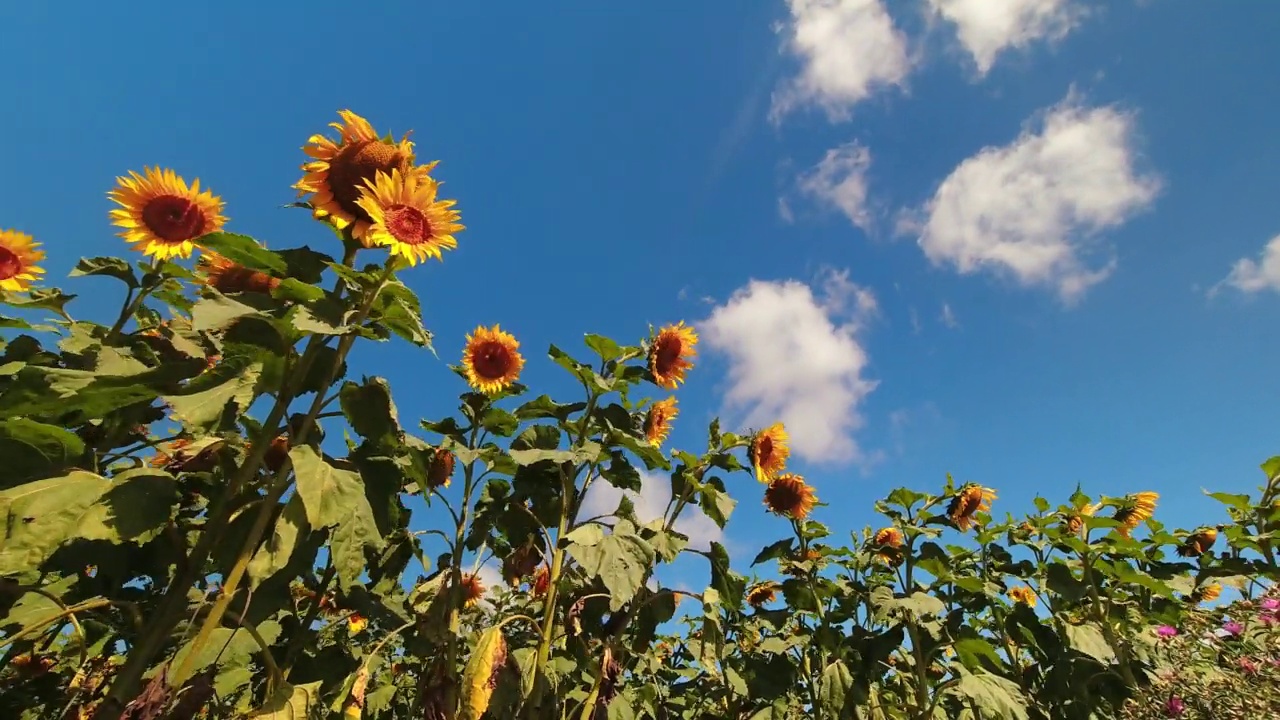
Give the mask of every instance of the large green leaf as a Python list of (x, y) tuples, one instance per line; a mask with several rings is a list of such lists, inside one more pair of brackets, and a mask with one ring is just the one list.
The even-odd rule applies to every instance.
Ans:
[(1094, 622), (1080, 625), (1066, 624), (1065, 629), (1068, 644), (1074, 649), (1106, 664), (1110, 664), (1115, 658), (1115, 652), (1105, 638), (1101, 627)]
[(95, 257), (81, 259), (70, 274), (70, 277), (91, 276), (107, 276), (116, 278), (124, 282), (131, 288), (138, 288), (140, 284), (133, 269), (125, 260), (115, 257)]
[(849, 699), (854, 683), (853, 677), (849, 669), (842, 660), (833, 661), (824, 669), (819, 683), (818, 702), (830, 717), (842, 717), (844, 713), (844, 708)]
[(988, 673), (979, 673), (971, 674), (961, 671), (959, 682), (947, 689), (948, 693), (962, 697), (971, 702), (981, 713), (981, 720), (1027, 720), (1028, 716), (1026, 701), (1017, 684), (1003, 677)]
[(382, 325), (400, 337), (420, 347), (431, 348), (432, 334), (423, 324), (419, 300), (415, 294), (399, 281), (389, 283), (384, 287), (378, 297), (371, 313), (371, 320)]
[(36, 481), (0, 492), (0, 516), (4, 523), (4, 534), (0, 538), (0, 575), (12, 575), (37, 569), (63, 542), (75, 536), (81, 521), (111, 484), (107, 479), (93, 473), (76, 470), (65, 476)]
[(47, 477), (64, 469), (78, 461), (85, 452), (85, 444), (78, 436), (61, 427), (24, 418), (0, 419), (0, 457), (5, 458), (0, 470), (0, 488), (7, 488), (34, 478)]
[(373, 513), (358, 472), (333, 467), (307, 445), (289, 450), (297, 481), (297, 491), (305, 508), (307, 521), (312, 528), (331, 528), (331, 550), (338, 578), (344, 588), (357, 584), (365, 566), (364, 549), (379, 549), (382, 544)]
[(397, 411), (387, 382), (383, 377), (365, 378), (364, 383), (345, 382), (340, 391), (340, 404), (347, 421), (359, 435), (370, 440), (379, 445), (386, 441), (394, 440), (402, 434)]
[(569, 552), (590, 576), (599, 578), (610, 592), (610, 608), (616, 611), (633, 598), (635, 594), (643, 584), (648, 570), (655, 560), (654, 549), (636, 533), (631, 522), (619, 521), (611, 534), (605, 536), (597, 525), (587, 525), (573, 531), (565, 538), (570, 541)]
[(874, 589), (870, 595), (870, 601), (875, 613), (877, 620), (883, 621), (905, 613), (910, 615), (917, 619), (922, 619), (940, 614), (945, 611), (945, 604), (937, 598), (922, 592), (917, 591), (906, 597), (896, 597), (890, 588), (882, 586)]
[[(188, 678), (206, 668), (216, 664), (220, 668), (232, 668), (246, 665), (254, 654), (258, 653), (261, 649), (250, 633), (242, 628), (229, 628), (223, 627), (214, 629), (204, 644), (197, 651), (185, 675), (176, 674), (185, 663), (188, 655), (192, 652), (194, 640), (179, 648), (170, 665), (174, 672), (169, 679), (175, 686), (185, 682)], [(268, 621), (256, 626), (256, 630), (268, 646), (274, 643), (281, 633), (281, 626), (273, 621)]]
[[(14, 633), (57, 617), (62, 613), (62, 608), (45, 594), (34, 592), (25, 592), (0, 618), (0, 628), (10, 633)], [(73, 575), (42, 586), (42, 590), (55, 597), (63, 597), (76, 584), (79, 578)]]
[(203, 235), (195, 241), (201, 247), (214, 252), (238, 264), (248, 268), (269, 273), (279, 277), (285, 277), (288, 271), (288, 265), (282, 256), (265, 248), (255, 239), (245, 235), (222, 232)]
[(142, 544), (156, 537), (171, 520), (174, 507), (178, 499), (177, 486), (173, 477), (162, 470), (143, 468), (124, 472), (114, 477), (109, 487), (84, 514), (79, 523), (75, 537), (88, 540), (102, 540), (116, 544), (127, 542)]
[(257, 309), (211, 290), (212, 296), (201, 299), (194, 304), (191, 311), (191, 322), (192, 330), (198, 332), (212, 331), (225, 329), (243, 317), (263, 315)]
[(248, 565), (248, 571), (251, 587), (255, 587), (260, 583), (287, 565), (297, 545), (300, 536), (307, 532), (309, 528), (301, 496), (295, 493), (285, 504), (274, 526), (273, 533), (257, 551)]
[(241, 411), (247, 409), (256, 395), (256, 387), (263, 370), (263, 364), (241, 356), (234, 361), (230, 358), (192, 381), (182, 395), (167, 395), (164, 399), (171, 407), (174, 418), (189, 427), (211, 429), (219, 424), (228, 405), (233, 403)]
[(251, 720), (306, 720), (311, 717), (312, 708), (320, 705), (320, 690), (323, 680), (296, 686), (286, 684), (277, 690), (263, 705), (248, 715)]

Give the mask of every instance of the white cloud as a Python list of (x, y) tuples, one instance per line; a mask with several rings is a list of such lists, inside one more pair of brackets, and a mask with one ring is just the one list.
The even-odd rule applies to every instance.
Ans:
[(798, 75), (774, 93), (771, 117), (775, 123), (792, 110), (805, 105), (816, 105), (824, 109), (833, 121), (849, 118), (849, 109), (882, 87), (904, 84), (911, 67), (905, 36), (897, 29), (881, 0), (788, 0), (791, 18), (785, 29), (787, 35), (786, 48), (801, 60), (801, 69)]
[(1277, 235), (1266, 244), (1258, 260), (1243, 258), (1236, 261), (1227, 277), (1210, 289), (1209, 294), (1214, 295), (1223, 284), (1233, 287), (1242, 292), (1251, 294), (1270, 289), (1280, 292), (1280, 235)]
[(999, 54), (1009, 48), (1024, 48), (1038, 40), (1055, 41), (1066, 36), (1086, 16), (1086, 10), (1073, 0), (928, 0), (928, 5), (933, 12), (954, 24), (960, 41), (973, 58), (980, 75), (984, 75), (990, 70)]
[(871, 163), (870, 151), (855, 141), (827, 151), (822, 160), (813, 168), (799, 177), (798, 186), (800, 190), (816, 199), (837, 209), (849, 219), (851, 223), (867, 232), (871, 231), (871, 216), (867, 209), (868, 185), (866, 175)]
[(813, 461), (866, 460), (853, 435), (864, 423), (858, 406), (877, 384), (862, 377), (870, 358), (857, 337), (866, 321), (876, 313), (875, 295), (848, 280), (848, 274), (828, 272), (822, 282), (822, 298), (817, 297), (809, 285), (793, 280), (774, 282), (752, 280), (698, 325), (704, 341), (710, 348), (726, 355), (729, 361), (728, 386), (725, 397), (726, 408), (745, 415), (741, 424), (758, 429), (781, 420), (786, 426), (792, 439), (791, 446), (798, 457)]
[(950, 329), (955, 329), (959, 327), (959, 323), (953, 309), (948, 303), (944, 302), (941, 309), (940, 320), (944, 326)]
[[(662, 517), (671, 498), (669, 477), (648, 473), (641, 470), (642, 485), (640, 492), (622, 491), (601, 478), (593, 482), (584, 497), (579, 515), (581, 519), (610, 514), (616, 510), (623, 495), (627, 495), (633, 502), (637, 518), (642, 524)], [(712, 542), (723, 542), (723, 531), (693, 503), (685, 507), (673, 528), (688, 537), (692, 549), (707, 550)]]
[(1113, 107), (1083, 108), (1070, 93), (1064, 101), (1042, 112), (1038, 128), (1029, 125), (1013, 143), (1000, 147), (988, 147), (959, 164), (940, 185), (917, 218), (900, 224), (900, 230), (917, 233), (922, 250), (935, 265), (950, 264), (964, 275), (988, 268), (1008, 274), (1024, 286), (1040, 285), (1055, 288), (1064, 301), (1071, 302), (1110, 274), (1116, 262), (1088, 263), (1089, 256), (1104, 248), (1096, 239), (1101, 231), (1116, 227), (1151, 205), (1161, 188), (1159, 177), (1136, 170), (1133, 145), (1134, 117)]

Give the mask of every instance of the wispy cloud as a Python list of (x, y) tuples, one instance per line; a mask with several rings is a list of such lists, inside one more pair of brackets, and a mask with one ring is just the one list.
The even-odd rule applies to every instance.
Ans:
[(939, 318), (943, 325), (950, 329), (955, 329), (959, 327), (959, 322), (950, 303), (943, 302)]
[(1087, 10), (1075, 0), (928, 0), (929, 10), (955, 26), (958, 39), (972, 57), (980, 76), (988, 73), (1001, 53), (1010, 48), (1025, 48), (1037, 41), (1056, 41), (1066, 36), (1087, 14)]
[(869, 233), (872, 228), (872, 221), (868, 206), (868, 188), (867, 173), (871, 164), (871, 155), (869, 150), (857, 142), (850, 142), (828, 151), (818, 164), (798, 178), (797, 185), (801, 192), (841, 212), (851, 223)]
[(1257, 260), (1243, 258), (1236, 261), (1227, 277), (1211, 287), (1208, 294), (1212, 296), (1217, 294), (1223, 285), (1229, 286), (1247, 294), (1254, 294), (1267, 290), (1280, 292), (1280, 235), (1276, 235), (1266, 244)]

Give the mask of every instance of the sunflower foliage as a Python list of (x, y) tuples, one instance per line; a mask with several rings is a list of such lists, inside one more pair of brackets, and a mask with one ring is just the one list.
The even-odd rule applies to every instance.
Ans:
[[(898, 488), (873, 506), (884, 521), (842, 539), (821, 522), (815, 489), (788, 468), (788, 436), (781, 424), (739, 435), (711, 424), (700, 453), (667, 447), (680, 385), (695, 366), (697, 333), (682, 323), (655, 329), (629, 346), (596, 334), (536, 360), (561, 367), (579, 391), (562, 399), (531, 391), (519, 382), (526, 361), (516, 336), (497, 325), (475, 329), (457, 366), (458, 403), (427, 402), (438, 415), (413, 424), (400, 418), (389, 380), (348, 366), (355, 343), (398, 342), (429, 351), (433, 338), (407, 278), (457, 245), (460, 215), (408, 140), (379, 135), (358, 114), (342, 111), (338, 138), (311, 137), (298, 203), (338, 236), (283, 250), (226, 230), (220, 198), (166, 169), (118, 178), (111, 220), (144, 261), (94, 256), (75, 265), (74, 282), (112, 283), (121, 305), (98, 322), (73, 317), (75, 296), (42, 285), (44, 249), (22, 232), (0, 232), (0, 330), (0, 516), (0, 717), (186, 720), (193, 718), (510, 718), (596, 720), (966, 719), (991, 720), (1264, 716), (1280, 707), (1275, 545), (1280, 514), (1280, 457), (1267, 461), (1258, 495), (1209, 493), (1226, 511), (1223, 523), (1175, 532), (1157, 521), (1155, 493), (1092, 498), (1078, 491), (1056, 506), (1040, 497), (1029, 515), (996, 517), (994, 489), (950, 479), (933, 493)], [(692, 546), (677, 522), (695, 507), (723, 529), (737, 505), (733, 495), (760, 498), (787, 533), (736, 570), (722, 545)], [(701, 592), (664, 586), (661, 568), (684, 556), (704, 563), (708, 578)], [(632, 498), (646, 477), (668, 481), (671, 501), (657, 518), (639, 516)], [(588, 517), (586, 494), (601, 483), (625, 492), (610, 514)]]

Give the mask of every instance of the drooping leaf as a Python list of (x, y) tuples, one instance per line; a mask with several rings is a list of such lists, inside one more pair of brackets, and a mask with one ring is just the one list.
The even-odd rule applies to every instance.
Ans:
[(254, 587), (287, 565), (301, 536), (309, 530), (306, 515), (301, 496), (295, 493), (285, 504), (273, 528), (273, 532), (252, 558), (248, 566), (249, 586)]
[(194, 304), (191, 310), (191, 326), (193, 331), (200, 332), (207, 332), (225, 329), (243, 317), (262, 315), (261, 311), (243, 303), (211, 290), (212, 295), (201, 299)]
[(416, 295), (399, 281), (387, 283), (380, 293), (371, 314), (371, 319), (387, 328), (393, 333), (419, 347), (431, 348), (432, 333), (423, 326), (420, 304)]
[(846, 703), (850, 697), (854, 682), (852, 673), (842, 660), (834, 660), (823, 670), (818, 689), (818, 702), (830, 717), (843, 717)]
[(320, 705), (320, 691), (323, 681), (314, 682), (300, 685), (284, 684), (259, 708), (249, 714), (248, 718), (259, 720), (306, 720), (311, 717), (312, 708)]
[(479, 720), (488, 709), (495, 687), (495, 678), (507, 661), (507, 646), (500, 625), (493, 625), (483, 632), (470, 657), (464, 670), (461, 681), (461, 699), (459, 711), (460, 720)]
[(340, 404), (347, 421), (359, 435), (372, 441), (377, 445), (394, 440), (402, 434), (397, 411), (387, 382), (383, 377), (365, 378), (363, 383), (345, 382), (340, 391)]
[(91, 276), (107, 276), (117, 278), (132, 288), (139, 288), (139, 282), (133, 269), (125, 260), (115, 257), (95, 257), (81, 259), (70, 274), (70, 277)]
[(86, 513), (110, 486), (110, 481), (93, 473), (76, 470), (64, 476), (27, 483), (0, 492), (0, 516), (3, 520), (4, 534), (0, 538), (0, 575), (14, 575), (37, 569), (61, 544), (73, 537)]
[(141, 468), (120, 473), (113, 478), (109, 486), (86, 511), (80, 520), (75, 537), (90, 540), (102, 540), (116, 544), (127, 542), (142, 544), (156, 537), (169, 522), (178, 499), (177, 486), (173, 477), (164, 471), (147, 468)]
[(262, 363), (241, 357), (227, 360), (192, 381), (181, 395), (168, 395), (164, 399), (171, 407), (174, 418), (190, 427), (210, 429), (218, 425), (222, 419), (228, 405), (233, 404), (241, 411), (247, 409), (255, 397), (257, 385), (263, 369)]
[(281, 255), (267, 249), (252, 237), (235, 233), (217, 232), (201, 236), (197, 241), (200, 246), (216, 253), (239, 265), (281, 277), (287, 276), (288, 265)]
[(967, 699), (982, 713), (983, 720), (1028, 720), (1028, 715), (1026, 701), (1017, 684), (1003, 677), (988, 673), (972, 673), (962, 672), (958, 682), (945, 692)]
[[(648, 568), (654, 562), (655, 554), (653, 548), (634, 532), (634, 527), (628, 521), (619, 521), (610, 535), (604, 536), (595, 525), (588, 525), (576, 530), (568, 536), (570, 553), (588, 575), (599, 578), (610, 592), (610, 609), (616, 611), (633, 598), (638, 589), (643, 585)], [(595, 532), (586, 529), (595, 527)]]
[[(213, 630), (206, 643), (198, 649), (184, 675), (178, 674), (186, 663), (187, 656), (193, 651), (194, 640), (179, 648), (170, 665), (173, 671), (169, 679), (175, 684), (181, 684), (193, 675), (215, 664), (220, 668), (236, 667), (247, 664), (253, 655), (259, 653), (261, 649), (250, 633), (242, 628), (221, 627)], [(272, 620), (256, 625), (256, 630), (268, 645), (274, 643), (281, 631), (281, 626)]]
[(1065, 627), (1067, 642), (1070, 647), (1095, 659), (1105, 664), (1111, 663), (1115, 658), (1115, 653), (1105, 638), (1101, 628), (1095, 623), (1089, 623), (1078, 625), (1067, 623)]
[(0, 457), (5, 458), (0, 470), (0, 488), (7, 488), (29, 480), (53, 475), (77, 462), (85, 453), (85, 444), (80, 437), (56, 425), (47, 424), (24, 418), (11, 418), (0, 421)]
[(333, 528), (330, 537), (334, 563), (340, 583), (345, 587), (357, 584), (365, 565), (364, 548), (377, 549), (382, 546), (382, 540), (359, 474), (350, 470), (336, 468), (327, 462), (308, 446), (291, 448), (290, 455), (297, 480), (297, 492), (304, 506), (307, 522), (313, 528)]

